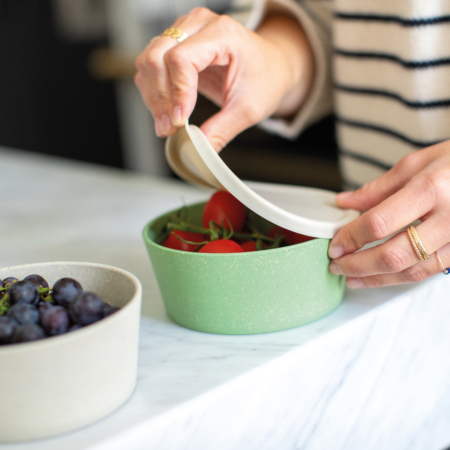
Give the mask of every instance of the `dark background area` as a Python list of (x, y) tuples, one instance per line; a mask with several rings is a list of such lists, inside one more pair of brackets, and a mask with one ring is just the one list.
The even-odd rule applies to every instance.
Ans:
[[(50, 0), (0, 0), (0, 146), (23, 149), (116, 167), (123, 168), (123, 151), (113, 82), (94, 79), (88, 71), (87, 62), (92, 51), (108, 43), (104, 40), (92, 40), (87, 43), (72, 43), (65, 40), (57, 33)], [(264, 132), (256, 127), (251, 128), (236, 138), (221, 154), (223, 158), (238, 176), (246, 179), (323, 187), (336, 190), (340, 189), (341, 182), (337, 164), (337, 155), (333, 117), (328, 117), (306, 130), (296, 141), (290, 141)], [(213, 113), (217, 108), (204, 98), (200, 97), (190, 123), (199, 124)]]
[(92, 50), (106, 43), (101, 41), (74, 44), (64, 40), (57, 34), (50, 0), (0, 0), (0, 145), (23, 149), (118, 167), (123, 167), (118, 118), (112, 82), (94, 80), (87, 70), (87, 60)]

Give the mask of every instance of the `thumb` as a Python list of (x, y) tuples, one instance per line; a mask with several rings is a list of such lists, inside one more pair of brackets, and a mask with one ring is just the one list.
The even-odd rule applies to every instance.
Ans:
[(374, 180), (366, 184), (360, 188), (354, 191), (344, 192), (337, 194), (336, 202), (339, 207), (344, 208), (355, 209), (361, 211), (367, 211), (380, 203), (402, 188), (409, 180), (409, 174), (401, 173), (401, 168), (396, 166)]
[(357, 190), (339, 193), (336, 197), (336, 202), (339, 207), (343, 208), (354, 209), (360, 211), (367, 211), (380, 203), (392, 195), (404, 186), (395, 182), (384, 174), (384, 175), (368, 183)]
[(404, 187), (411, 179), (415, 175), (426, 167), (435, 155), (435, 152), (423, 150), (408, 155), (404, 157), (392, 168), (377, 178), (355, 191), (349, 192), (344, 192), (337, 195), (336, 200), (337, 205), (343, 208), (349, 208), (361, 211), (367, 211), (380, 203)]
[(200, 127), (203, 132), (213, 147), (218, 153), (235, 137), (240, 133), (254, 124), (243, 114), (243, 109), (235, 106), (225, 105), (221, 110), (206, 121)]

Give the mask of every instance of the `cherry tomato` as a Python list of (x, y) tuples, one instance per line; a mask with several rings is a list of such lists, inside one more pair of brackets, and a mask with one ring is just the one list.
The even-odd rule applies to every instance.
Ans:
[(204, 228), (209, 228), (209, 222), (212, 220), (220, 225), (223, 223), (226, 229), (230, 230), (229, 222), (230, 222), (235, 232), (242, 232), (245, 227), (246, 218), (244, 205), (232, 195), (228, 192), (224, 191), (219, 191), (214, 193), (205, 206), (203, 213), (203, 219), (202, 223)]
[(195, 242), (203, 242), (207, 240), (203, 234), (178, 230), (174, 230), (164, 242), (163, 245), (164, 247), (176, 250), (195, 252), (199, 246), (185, 243), (178, 239), (174, 234), (188, 241)]
[(285, 236), (286, 242), (289, 245), (293, 245), (305, 242), (310, 240), (315, 239), (315, 238), (297, 233), (290, 231), (291, 230), (282, 229), (282, 234), (286, 235)]
[(199, 251), (199, 253), (235, 253), (244, 252), (243, 248), (240, 245), (233, 241), (228, 239), (220, 239), (218, 240), (212, 241), (204, 245)]
[(256, 251), (256, 242), (252, 240), (251, 240), (244, 242), (241, 244), (240, 245), (244, 251), (245, 252), (249, 252)]

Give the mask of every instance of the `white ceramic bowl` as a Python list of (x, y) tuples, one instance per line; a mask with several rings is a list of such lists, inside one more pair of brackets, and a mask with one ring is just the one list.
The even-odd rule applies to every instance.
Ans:
[(142, 294), (141, 284), (135, 276), (123, 270), (105, 265), (71, 262), (58, 262), (17, 266), (0, 269), (0, 279), (12, 276), (21, 279), (30, 274), (40, 274), (52, 285), (61, 277), (77, 278), (85, 290), (94, 291), (106, 302), (121, 309), (109, 317), (74, 332), (33, 342), (0, 346), (0, 443), (38, 439), (65, 433), (93, 423), (118, 409), (132, 394), (136, 382), (140, 309)]

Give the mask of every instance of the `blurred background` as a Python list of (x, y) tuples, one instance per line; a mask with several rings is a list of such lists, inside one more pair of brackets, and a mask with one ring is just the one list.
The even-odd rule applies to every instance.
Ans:
[[(141, 172), (151, 175), (174, 177), (165, 161), (163, 150), (164, 141), (155, 136), (152, 117), (145, 107), (133, 82), (135, 58), (145, 47), (152, 37), (161, 33), (180, 15), (185, 14), (196, 6), (205, 6), (219, 13), (228, 12), (230, 0), (0, 0), (0, 146), (22, 149)], [(309, 128), (295, 141), (290, 141), (268, 134), (257, 127), (253, 127), (240, 135), (221, 152), (221, 156), (237, 175), (246, 179), (320, 187), (339, 191), (341, 183), (338, 167), (333, 117), (330, 116)], [(199, 125), (215, 111), (216, 107), (200, 96), (190, 122)]]

